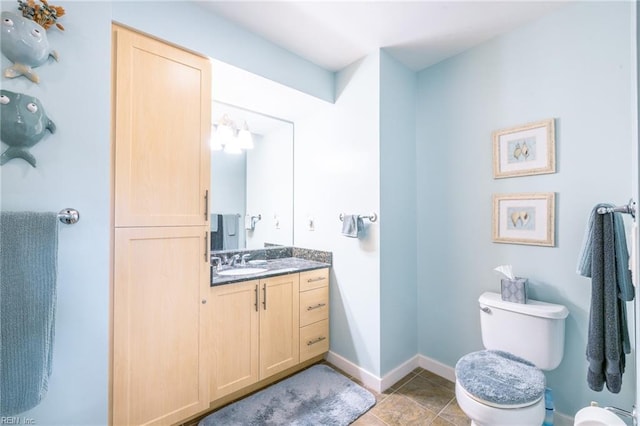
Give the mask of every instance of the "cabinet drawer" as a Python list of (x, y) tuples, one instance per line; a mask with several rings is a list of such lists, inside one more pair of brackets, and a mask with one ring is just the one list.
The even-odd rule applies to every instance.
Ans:
[(300, 294), (300, 326), (303, 327), (321, 320), (328, 318), (328, 296), (329, 290), (327, 286), (299, 293)]
[(325, 268), (321, 269), (302, 272), (300, 272), (300, 291), (304, 291), (326, 286), (328, 286), (329, 280), (329, 268)]
[(326, 353), (329, 349), (329, 324), (328, 320), (323, 320), (301, 328), (300, 329), (300, 363), (321, 354)]

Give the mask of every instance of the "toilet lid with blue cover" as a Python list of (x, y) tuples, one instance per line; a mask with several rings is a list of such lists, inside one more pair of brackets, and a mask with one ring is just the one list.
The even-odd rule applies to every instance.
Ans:
[(516, 408), (530, 405), (541, 399), (545, 390), (545, 377), (541, 370), (530, 362), (505, 351), (493, 350), (484, 350), (465, 355), (457, 363), (455, 369), (457, 381), (467, 393), (477, 400), (488, 405), (507, 408)]

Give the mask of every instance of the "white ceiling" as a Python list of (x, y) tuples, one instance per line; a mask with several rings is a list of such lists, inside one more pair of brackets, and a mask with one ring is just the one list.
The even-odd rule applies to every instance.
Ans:
[(401, 1), (212, 1), (199, 2), (203, 7), (328, 70), (337, 71), (382, 47), (398, 60), (414, 71), (418, 71), (544, 15), (567, 3), (567, 1), (434, 1), (424, 0), (411, 2)]

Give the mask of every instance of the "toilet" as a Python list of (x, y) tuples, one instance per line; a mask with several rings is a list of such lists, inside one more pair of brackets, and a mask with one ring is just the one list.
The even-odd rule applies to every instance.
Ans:
[(543, 372), (555, 369), (560, 363), (564, 354), (565, 320), (569, 312), (565, 306), (528, 299), (526, 304), (503, 301), (499, 293), (485, 292), (479, 298), (481, 331), (483, 344), (486, 349), (464, 355), (455, 366), (456, 378), (455, 391), (458, 404), (475, 426), (512, 426), (516, 424), (522, 426), (541, 426), (545, 415), (545, 378)]

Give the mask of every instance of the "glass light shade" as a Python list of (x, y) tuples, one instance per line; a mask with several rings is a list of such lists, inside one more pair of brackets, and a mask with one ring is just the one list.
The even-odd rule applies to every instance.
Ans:
[(241, 129), (238, 133), (238, 137), (237, 137), (239, 144), (240, 148), (245, 149), (253, 149), (254, 147), (253, 138), (251, 133), (246, 129)]
[(216, 143), (222, 146), (228, 145), (234, 138), (233, 129), (227, 125), (219, 124), (215, 135), (217, 140)]
[(210, 143), (210, 147), (212, 151), (217, 151), (222, 150), (223, 146), (220, 140), (220, 136), (217, 131), (215, 126), (212, 126), (212, 130)]
[(239, 142), (238, 138), (231, 136), (230, 140), (225, 144), (224, 151), (225, 153), (234, 154), (241, 154), (242, 152)]

